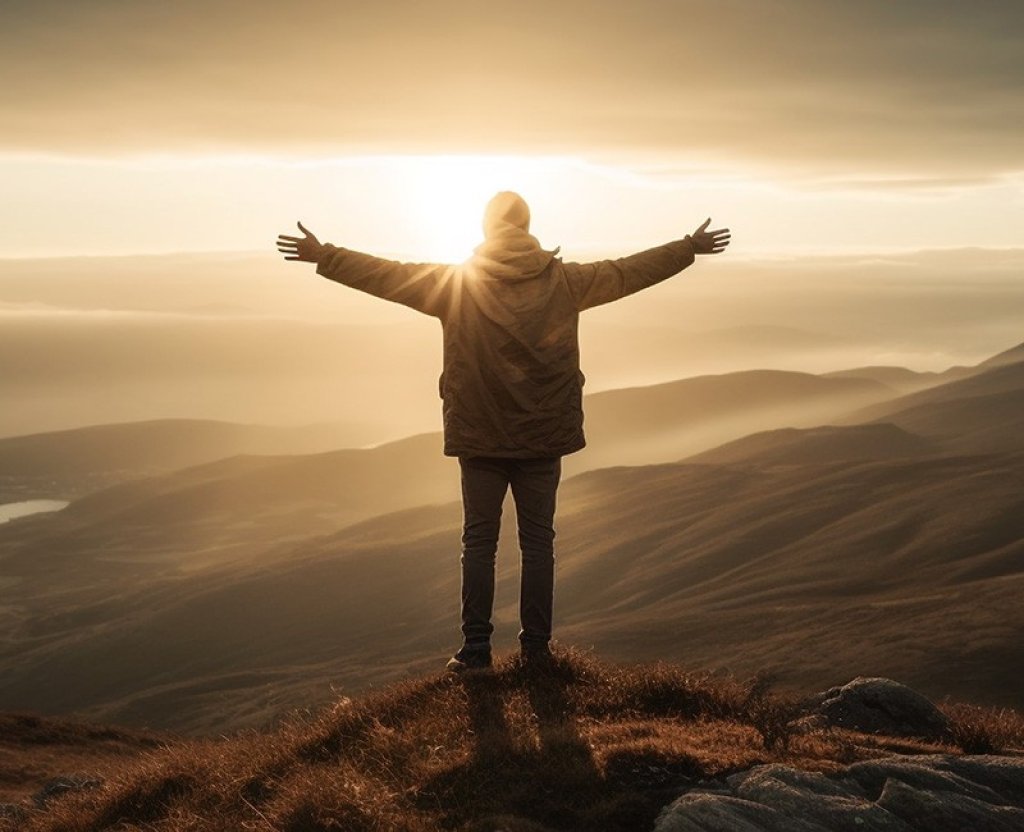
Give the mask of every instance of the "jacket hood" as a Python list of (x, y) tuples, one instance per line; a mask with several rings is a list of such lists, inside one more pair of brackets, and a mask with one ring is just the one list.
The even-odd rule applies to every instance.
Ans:
[(507, 279), (532, 278), (545, 270), (561, 248), (544, 250), (536, 238), (521, 228), (508, 224), (504, 224), (496, 232), (491, 234), (475, 248), (470, 263), (474, 269), (496, 278)]

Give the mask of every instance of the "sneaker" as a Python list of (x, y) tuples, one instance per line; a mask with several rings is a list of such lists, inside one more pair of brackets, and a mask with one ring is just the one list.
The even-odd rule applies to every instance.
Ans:
[(447, 663), (446, 668), (448, 672), (458, 673), (468, 670), (491, 668), (492, 660), (490, 646), (480, 647), (472, 647), (464, 645)]

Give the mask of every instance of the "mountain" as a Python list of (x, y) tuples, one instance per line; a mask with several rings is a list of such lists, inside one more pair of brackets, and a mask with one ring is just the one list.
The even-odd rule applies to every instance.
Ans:
[(949, 449), (967, 453), (983, 453), (1024, 447), (1024, 361), (1002, 361), (981, 365), (969, 376), (854, 411), (839, 420), (843, 424), (870, 422), (889, 422), (909, 431), (941, 443)]
[(883, 460), (904, 457), (920, 457), (940, 450), (937, 444), (891, 424), (881, 423), (843, 427), (825, 426), (804, 429), (786, 428), (752, 434), (688, 458), (687, 462), (713, 464), (754, 463), (764, 465), (780, 464), (793, 465), (812, 463), (863, 460)]
[(566, 459), (566, 470), (572, 473), (606, 466), (657, 463), (675, 460), (765, 427), (810, 426), (839, 417), (864, 403), (886, 400), (897, 394), (892, 388), (873, 380), (828, 378), (805, 373), (769, 370), (753, 370), (720, 375), (700, 376), (665, 384), (603, 392), (586, 397), (585, 407), (588, 448)]
[(872, 380), (886, 385), (902, 393), (912, 392), (917, 389), (933, 386), (951, 380), (964, 372), (964, 368), (951, 368), (942, 372), (916, 372), (903, 367), (893, 366), (866, 366), (862, 367), (823, 373), (822, 377), (835, 378), (855, 378)]
[(43, 497), (50, 499), (71, 499), (122, 481), (162, 473), (241, 454), (299, 454), (365, 444), (377, 433), (370, 425), (349, 424), (276, 427), (194, 419), (163, 419), (157, 420), (102, 425), (0, 438), (0, 502)]
[[(790, 685), (819, 688), (862, 673), (899, 677), (932, 696), (952, 695), (998, 705), (1024, 704), (1021, 593), (1024, 556), (1024, 452), (997, 413), (980, 408), (978, 420), (990, 414), (1001, 442), (993, 453), (959, 452), (946, 444), (957, 432), (946, 428), (939, 439), (917, 437), (900, 425), (836, 425), (750, 437), (696, 461), (602, 468), (567, 477), (559, 496), (557, 631), (566, 643), (596, 647), (613, 659), (663, 659), (744, 673), (772, 668)], [(26, 707), (199, 732), (257, 724), (286, 704), (321, 703), (335, 687), (354, 692), (436, 666), (457, 643), (461, 504), (442, 479), (457, 468), (439, 455), (434, 434), (380, 448), (302, 457), (237, 457), (89, 496), (54, 516), (15, 520), (0, 531), (0, 577), (7, 595), (0, 616), (7, 638), (0, 646), (0, 708)], [(607, 398), (602, 418), (622, 431), (662, 432), (674, 453), (674, 421), (740, 413), (743, 403), (755, 400), (768, 413), (790, 406), (778, 389), (804, 389), (813, 404), (820, 378), (768, 373), (649, 388)], [(980, 395), (1012, 395), (1022, 384), (1015, 365), (1002, 365), (910, 395), (923, 412), (935, 406), (939, 427), (949, 404)], [(516, 631), (518, 575), (513, 524), (507, 522), (501, 545), (495, 619), (501, 639)], [(434, 474), (408, 465), (421, 456), (441, 464)], [(405, 510), (370, 517), (376, 506), (404, 502)]]
[(1024, 362), (1024, 342), (997, 354), (983, 361), (979, 366), (984, 367), (994, 367)]
[[(766, 668), (780, 672), (789, 684), (820, 688), (861, 673), (899, 677), (932, 697), (953, 696), (1018, 707), (1024, 702), (1024, 681), (1015, 670), (1024, 658), (1024, 614), (1019, 603), (1024, 559), (1024, 454), (796, 465), (773, 467), (679, 464), (598, 470), (572, 478), (563, 485), (558, 523), (557, 631), (563, 643), (591, 646), (613, 659), (664, 659), (747, 674)], [(32, 707), (53, 713), (77, 711), (91, 718), (199, 731), (254, 723), (287, 701), (300, 705), (323, 700), (333, 685), (352, 692), (437, 665), (457, 643), (459, 503), (382, 516), (328, 535), (285, 544), (273, 560), (178, 577), (154, 587), (123, 582), (116, 596), (108, 589), (88, 603), (45, 594), (5, 614), (0, 709)], [(518, 572), (512, 528), (506, 528), (500, 552), (495, 620), (502, 640), (516, 631)], [(46, 684), (54, 678), (74, 678), (73, 687)]]
[[(455, 460), (443, 456), (441, 434), (425, 434), (371, 448), (337, 450), (313, 454), (237, 455), (140, 479), (135, 468), (117, 469), (126, 481), (79, 498), (57, 515), (9, 524), (0, 531), (0, 558), (33, 560), (37, 550), (50, 551), (50, 564), (74, 564), (80, 579), (84, 563), (109, 573), (119, 568), (196, 568), (197, 563), (256, 558), (271, 543), (327, 532), (377, 515), (425, 504), (447, 502), (459, 498), (459, 472)], [(671, 461), (747, 433), (754, 426), (815, 424), (819, 417), (840, 414), (859, 404), (893, 395), (891, 389), (870, 381), (826, 379), (801, 373), (758, 371), (688, 379), (667, 384), (596, 394), (586, 401), (589, 448), (565, 459), (565, 477), (600, 466)], [(113, 426), (10, 440), (9, 456), (26, 470), (35, 458), (45, 470), (100, 476), (108, 459), (122, 465), (167, 464), (176, 448), (195, 457), (246, 442), (296, 440), (296, 435), (255, 427), (169, 421), (131, 426)], [(149, 445), (166, 441), (166, 451)]]
[[(458, 465), (441, 454), (440, 435), (426, 434), (371, 448), (302, 455), (236, 456), (162, 475), (125, 482), (87, 495), (56, 514), (23, 518), (0, 527), (0, 570), (15, 570), (26, 585), (50, 581), (57, 575), (74, 585), (68, 590), (75, 595), (92, 592), (131, 575), (135, 581), (158, 579), (168, 573), (187, 573), (230, 563), (253, 563), (282, 544), (329, 532), (388, 511), (450, 500), (458, 495)], [(39, 551), (48, 552), (45, 561), (38, 558)]]

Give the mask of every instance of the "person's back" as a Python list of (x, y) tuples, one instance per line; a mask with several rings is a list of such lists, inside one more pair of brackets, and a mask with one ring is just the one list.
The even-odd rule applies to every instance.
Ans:
[(554, 568), (554, 512), (563, 456), (584, 448), (582, 393), (584, 378), (579, 365), (578, 318), (580, 311), (618, 299), (663, 280), (691, 265), (697, 253), (720, 253), (729, 242), (728, 229), (707, 233), (708, 221), (687, 237), (624, 258), (587, 263), (565, 263), (529, 234), (530, 208), (516, 193), (500, 192), (487, 204), (483, 225), (485, 238), (466, 262), (458, 266), (399, 263), (319, 242), (300, 225), (304, 238), (280, 236), (278, 246), (288, 259), (314, 261), (320, 275), (439, 318), (443, 326), (444, 362), (438, 390), (443, 400), (444, 454), (460, 458), (464, 515), (462, 546), (462, 627), (464, 644), (448, 664), (454, 670), (490, 666), (495, 559), (503, 500), (510, 486), (515, 501), (522, 558), (519, 637), (525, 657), (547, 657), (551, 634)]
[(544, 250), (529, 232), (529, 213), (520, 197), (502, 192), (491, 201), (484, 219), (485, 239), (458, 271), (447, 308), (443, 311), (444, 371), (440, 382), (445, 428), (445, 454), (459, 456), (539, 457), (569, 454), (583, 447), (579, 355), (577, 339), (577, 310), (555, 252)]

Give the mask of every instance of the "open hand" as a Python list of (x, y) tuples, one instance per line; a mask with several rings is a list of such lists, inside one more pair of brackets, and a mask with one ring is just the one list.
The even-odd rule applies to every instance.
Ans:
[(711, 220), (709, 218), (690, 235), (691, 240), (696, 254), (714, 254), (721, 253), (730, 242), (731, 235), (728, 228), (711, 231), (706, 230)]
[(303, 232), (304, 237), (297, 237), (285, 235), (279, 235), (277, 241), (278, 251), (285, 255), (284, 260), (318, 262), (322, 252), (323, 246), (316, 237), (303, 226), (301, 222), (298, 222), (298, 229)]

